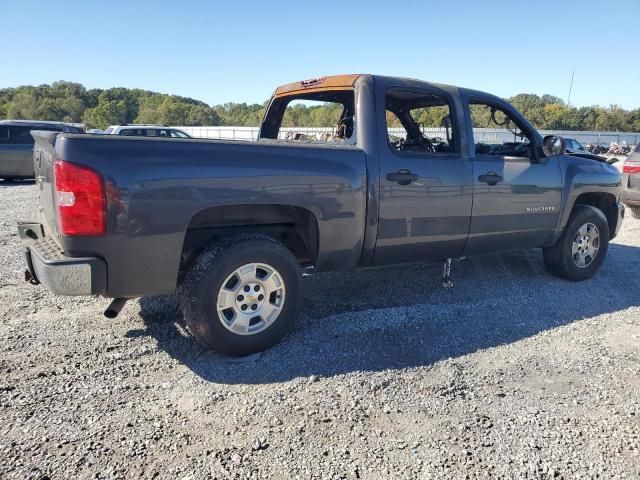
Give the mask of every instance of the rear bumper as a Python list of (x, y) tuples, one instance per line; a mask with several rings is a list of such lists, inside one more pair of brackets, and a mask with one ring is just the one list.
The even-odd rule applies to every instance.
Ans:
[(27, 268), (25, 275), (26, 279), (34, 284), (42, 284), (55, 294), (73, 296), (102, 295), (106, 294), (106, 264), (102, 259), (94, 257), (71, 257), (65, 256), (53, 238), (45, 235), (42, 225), (38, 223), (25, 222), (18, 225), (18, 232), (25, 249), (25, 260)]

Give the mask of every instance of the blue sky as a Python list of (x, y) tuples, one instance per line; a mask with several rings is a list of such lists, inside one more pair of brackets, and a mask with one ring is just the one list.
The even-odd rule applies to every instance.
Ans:
[(379, 1), (220, 1), (73, 1), (0, 0), (0, 22), (4, 47), (0, 67), (0, 87), (48, 83), (58, 80), (78, 81), (89, 88), (135, 87), (196, 98), (214, 104), (230, 101), (264, 102), (278, 84), (335, 73), (373, 73), (403, 76), (475, 88), (506, 97), (522, 92), (557, 95), (566, 101), (572, 70), (576, 71), (571, 103), (578, 106), (619, 104), (627, 108), (640, 107), (640, 36), (636, 22), (640, 15), (640, 0), (621, 0), (605, 3), (590, 1), (419, 1), (415, 0)]

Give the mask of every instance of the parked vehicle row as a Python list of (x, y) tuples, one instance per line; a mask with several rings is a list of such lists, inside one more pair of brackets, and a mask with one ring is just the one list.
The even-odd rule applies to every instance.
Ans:
[(31, 130), (35, 130), (74, 133), (84, 133), (84, 125), (60, 122), (13, 120), (0, 120), (0, 178), (7, 180), (34, 178), (33, 153), (34, 138), (30, 135)]
[[(620, 172), (599, 156), (567, 150), (564, 139), (554, 136), (541, 137), (531, 124), (505, 100), (479, 91), (407, 79), (369, 75), (345, 75), (298, 82), (278, 88), (269, 102), (257, 142), (221, 141), (162, 137), (139, 139), (121, 135), (83, 135), (35, 131), (36, 147), (34, 151), (40, 206), (38, 217), (21, 221), (17, 228), (26, 248), (27, 279), (62, 295), (101, 295), (115, 299), (106, 313), (113, 318), (128, 298), (182, 292), (184, 318), (195, 337), (210, 348), (229, 355), (244, 355), (270, 347), (284, 336), (294, 322), (301, 308), (301, 267), (324, 271), (444, 259), (512, 249), (543, 248), (545, 265), (551, 273), (574, 281), (593, 277), (605, 259), (609, 241), (616, 236), (624, 215)], [(325, 138), (280, 135), (285, 112), (299, 101), (329, 103), (335, 106), (335, 134)], [(495, 143), (474, 129), (471, 108), (510, 133), (514, 141)], [(442, 138), (427, 138), (421, 132), (419, 117), (438, 117), (447, 130)], [(391, 135), (391, 124), (402, 126), (403, 135)]]
[(128, 136), (139, 136), (165, 138), (192, 138), (187, 133), (179, 129), (163, 125), (138, 124), (132, 125), (113, 125), (104, 131), (96, 129), (85, 130), (84, 125), (69, 123), (49, 121), (9, 120), (1, 120), (0, 125), (0, 178), (9, 181), (17, 179), (25, 179), (34, 178), (33, 155), (34, 139), (30, 133), (34, 130), (73, 133), (106, 134)]
[(620, 144), (613, 142), (615, 143), (611, 143), (607, 151), (607, 155), (624, 156), (629, 155), (633, 148), (634, 147), (624, 144)]
[(586, 150), (592, 153), (599, 155), (625, 156), (631, 153), (636, 146), (624, 144), (620, 144), (613, 142), (608, 145), (588, 144), (586, 146)]

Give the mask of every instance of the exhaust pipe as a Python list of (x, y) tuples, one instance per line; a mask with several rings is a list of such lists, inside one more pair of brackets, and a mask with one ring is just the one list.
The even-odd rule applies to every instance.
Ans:
[(104, 312), (104, 316), (107, 318), (112, 319), (116, 318), (125, 304), (129, 300), (126, 298), (116, 298), (112, 300), (112, 301)]

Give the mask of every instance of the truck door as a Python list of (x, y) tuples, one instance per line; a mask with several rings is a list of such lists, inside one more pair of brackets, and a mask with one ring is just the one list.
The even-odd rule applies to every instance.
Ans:
[(557, 157), (547, 159), (542, 156), (539, 146), (540, 138), (533, 128), (509, 105), (491, 97), (471, 97), (466, 104), (469, 126), (477, 127), (468, 133), (473, 140), (472, 156), (474, 189), (471, 226), (464, 254), (472, 254), (513, 249), (540, 247), (552, 238), (559, 216), (561, 204), (561, 174)]
[(461, 128), (463, 119), (457, 113), (453, 97), (447, 91), (435, 89), (391, 88), (385, 92), (386, 119), (379, 116), (377, 131), (381, 132), (378, 143), (380, 174), (380, 197), (377, 239), (373, 260), (373, 264), (388, 264), (444, 258), (461, 254), (467, 238), (470, 222), (472, 199), (472, 168), (469, 158), (461, 153)]

